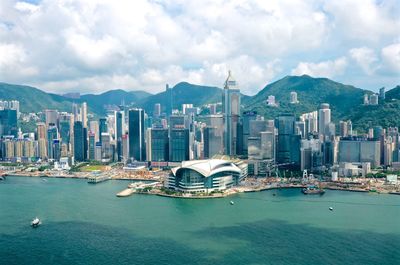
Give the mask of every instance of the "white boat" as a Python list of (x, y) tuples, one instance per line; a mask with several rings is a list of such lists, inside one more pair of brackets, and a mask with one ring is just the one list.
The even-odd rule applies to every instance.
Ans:
[(232, 201), (229, 202), (231, 203), (229, 204), (234, 205), (234, 202)]
[(333, 211), (333, 207), (329, 207), (329, 210), (332, 211)]
[(38, 227), (41, 223), (40, 219), (37, 217), (36, 217), (32, 220), (31, 225), (33, 227)]

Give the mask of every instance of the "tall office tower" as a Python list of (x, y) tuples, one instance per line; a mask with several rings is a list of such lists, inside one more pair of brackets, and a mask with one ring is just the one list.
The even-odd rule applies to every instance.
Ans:
[(5, 110), (0, 110), (0, 136), (8, 135), (12, 135), (16, 138), (18, 134), (17, 121), (17, 112), (16, 110), (8, 109), (3, 109)]
[(166, 114), (168, 118), (173, 112), (173, 88), (169, 87), (168, 83), (167, 85), (166, 83), (166, 91), (168, 98), (168, 100), (166, 106)]
[(385, 98), (385, 87), (383, 87), (379, 89), (379, 98), (382, 100), (386, 99)]
[(298, 104), (299, 102), (297, 97), (297, 93), (293, 91), (291, 92), (290, 93), (290, 103), (293, 104)]
[(37, 135), (36, 138), (37, 140), (42, 139), (46, 139), (46, 127), (45, 123), (41, 122), (37, 123), (37, 133), (36, 131)]
[(85, 102), (82, 103), (81, 112), (81, 117), (84, 129), (85, 128), (87, 128), (87, 103)]
[(160, 103), (156, 103), (154, 106), (153, 115), (154, 118), (159, 118), (161, 114), (161, 105)]
[(169, 161), (174, 162), (179, 162), (187, 160), (189, 160), (190, 156), (189, 155), (189, 131), (188, 129), (178, 128), (172, 128), (174, 129), (170, 129), (170, 134), (169, 155)]
[(145, 161), (146, 159), (145, 133), (144, 118), (145, 117), (143, 109), (130, 109), (128, 113), (129, 135), (129, 157), (134, 160), (139, 161)]
[(115, 133), (116, 147), (117, 157), (117, 161), (121, 161), (122, 159), (122, 136), (124, 132), (124, 112), (122, 111), (116, 111), (115, 114)]
[(47, 136), (47, 152), (49, 160), (54, 158), (54, 147), (53, 143), (55, 139), (58, 139), (58, 131), (56, 125), (52, 123), (50, 123), (49, 125), (48, 123)]
[(242, 118), (243, 128), (243, 155), (247, 155), (248, 153), (248, 138), (250, 135), (250, 122), (257, 119), (257, 112), (253, 111), (245, 111), (247, 112), (243, 112)]
[(53, 158), (55, 161), (59, 161), (61, 157), (61, 149), (60, 140), (58, 139), (54, 139), (53, 142)]
[(150, 139), (148, 139), (151, 144), (150, 146), (151, 160), (151, 161), (158, 162), (164, 162), (168, 161), (169, 157), (169, 144), (168, 129), (162, 129), (164, 128), (159, 129), (155, 128), (150, 130)]
[(69, 146), (70, 142), (70, 122), (66, 120), (60, 120), (60, 133), (61, 143), (66, 145)]
[(294, 125), (295, 123), (295, 117), (290, 114), (284, 114), (277, 117), (276, 125), (278, 132), (278, 139), (277, 144), (276, 159), (279, 164), (287, 164), (293, 166), (300, 166), (300, 135), (295, 135)]
[(84, 136), (84, 130), (83, 125), (81, 121), (75, 121), (74, 124), (74, 157), (76, 161), (80, 161), (78, 162), (84, 161)]
[(47, 109), (46, 111), (45, 109), (45, 120), (47, 128), (50, 124), (54, 124), (56, 127), (58, 124), (58, 111), (56, 110), (51, 110)]
[(99, 121), (99, 142), (101, 143), (102, 139), (101, 141), (101, 134), (103, 133), (107, 133), (108, 131), (107, 125), (107, 121), (106, 118), (100, 118)]
[(90, 121), (89, 124), (89, 131), (95, 134), (95, 142), (98, 142), (99, 140), (99, 125), (98, 121), (93, 120), (95, 121)]
[(110, 143), (111, 137), (109, 133), (102, 133), (101, 136), (101, 159), (103, 159), (108, 160), (112, 158), (112, 154), (111, 141)]
[(124, 162), (128, 159), (129, 155), (129, 139), (128, 134), (124, 134), (122, 137), (122, 161), (124, 161)]
[(95, 148), (96, 146), (95, 133), (91, 132), (90, 131), (88, 136), (89, 140), (89, 147), (88, 156), (89, 160), (95, 160)]
[(224, 87), (222, 99), (222, 103), (224, 122), (224, 153), (232, 156), (236, 154), (237, 128), (238, 123), (240, 114), (240, 91), (237, 85), (237, 83), (232, 76), (229, 70), (228, 76), (225, 82)]
[(204, 139), (204, 158), (212, 158), (214, 155), (219, 154), (223, 154), (223, 138), (221, 132), (221, 130), (217, 127), (206, 127), (205, 126), (203, 135)]
[(329, 107), (329, 104), (325, 103), (322, 103), (318, 112), (318, 131), (320, 135), (327, 135), (328, 133), (328, 126), (331, 121), (331, 111)]
[(215, 115), (217, 112), (217, 105), (215, 104), (210, 104), (209, 107), (209, 114), (211, 115)]
[(83, 127), (83, 131), (84, 147), (83, 153), (84, 159), (84, 161), (86, 161), (88, 157), (88, 128)]
[(73, 103), (72, 106), (72, 112), (74, 119), (74, 121), (81, 121), (80, 113), (79, 112), (79, 108), (77, 104), (75, 103)]

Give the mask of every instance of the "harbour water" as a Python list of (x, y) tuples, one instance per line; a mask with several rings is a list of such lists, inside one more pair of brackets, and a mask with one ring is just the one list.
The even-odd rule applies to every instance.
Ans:
[[(292, 264), (400, 264), (400, 196), (350, 192), (328, 191), (322, 196), (304, 196), (299, 189), (277, 190), (241, 194), (226, 198), (197, 200), (169, 198), (137, 194), (124, 198), (119, 198), (114, 195), (124, 189), (129, 182), (114, 180), (95, 185), (89, 185), (86, 180), (72, 179), (48, 179), (44, 181), (39, 178), (10, 177), (0, 183), (0, 264), (7, 264)], [(30, 227), (30, 220), (36, 216), (41, 217), (42, 225), (37, 230)]]

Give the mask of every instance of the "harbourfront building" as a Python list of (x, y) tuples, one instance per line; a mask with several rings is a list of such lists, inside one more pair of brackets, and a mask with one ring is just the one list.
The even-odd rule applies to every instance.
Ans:
[(132, 160), (139, 161), (145, 161), (146, 157), (145, 134), (144, 113), (144, 109), (130, 109), (128, 114), (129, 144), (129, 156)]
[(215, 191), (223, 191), (234, 186), (237, 186), (244, 177), (246, 177), (247, 171), (247, 165), (242, 162), (236, 164), (232, 161), (219, 159), (210, 159), (206, 160), (202, 160), (182, 161), (181, 165), (172, 169), (169, 177), (165, 184), (166, 187), (170, 189), (182, 192), (188, 192), (207, 193)]

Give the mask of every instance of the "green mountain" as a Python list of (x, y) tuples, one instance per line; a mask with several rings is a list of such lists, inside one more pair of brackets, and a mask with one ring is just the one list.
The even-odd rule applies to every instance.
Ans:
[(144, 100), (153, 94), (148, 93), (144, 91), (132, 91), (128, 92), (124, 90), (120, 89), (115, 89), (117, 90), (112, 90), (105, 92), (101, 94), (89, 94), (83, 95), (78, 99), (74, 100), (70, 99), (78, 103), (87, 102), (90, 111), (94, 112), (98, 115), (104, 115), (106, 112), (106, 106), (118, 106), (122, 104), (131, 105), (138, 105), (143, 100)]
[(110, 105), (118, 106), (123, 102), (128, 105), (131, 104), (139, 104), (140, 101), (152, 95), (143, 91), (132, 91), (128, 92), (120, 89), (116, 90), (111, 90), (101, 94), (96, 95), (94, 94), (89, 94), (83, 95), (78, 99), (73, 99), (59, 95), (48, 93), (33, 87), (3, 83), (0, 83), (0, 99), (7, 100), (20, 100), (20, 110), (23, 112), (39, 112), (45, 109), (56, 109), (60, 111), (72, 111), (72, 103), (78, 103), (87, 102), (90, 111), (99, 116), (106, 114), (105, 106)]
[[(307, 75), (301, 76), (287, 76), (277, 81), (266, 86), (257, 94), (249, 99), (244, 109), (251, 110), (256, 110), (259, 114), (263, 115), (267, 118), (271, 119), (282, 113), (292, 113), (296, 115), (316, 110), (318, 109), (321, 103), (329, 103), (332, 110), (332, 115), (335, 120), (341, 119), (347, 117), (354, 107), (362, 104), (364, 93), (371, 93), (370, 91), (339, 83), (326, 78), (314, 78)], [(265, 103), (269, 95), (275, 96), (275, 100), (279, 104), (278, 107), (269, 106)], [(299, 104), (290, 104), (290, 92), (293, 91), (297, 93)]]
[(71, 103), (70, 99), (57, 95), (45, 92), (33, 87), (20, 85), (16, 85), (4, 83), (0, 83), (0, 99), (5, 100), (20, 100), (20, 110), (23, 112), (37, 112), (41, 111), (45, 109), (57, 109), (61, 111), (71, 111)]
[[(181, 82), (172, 87), (173, 108), (177, 109), (181, 109), (181, 105), (186, 103), (188, 104), (192, 104), (196, 106), (200, 106), (209, 103), (221, 102), (222, 98), (222, 90), (217, 87), (195, 85), (185, 82)], [(161, 104), (162, 111), (165, 111), (169, 101), (169, 97), (168, 92), (165, 91), (149, 97), (143, 101), (145, 102), (139, 105), (144, 108), (148, 113), (152, 113), (154, 108), (154, 104), (159, 103)]]
[(384, 101), (379, 100), (379, 105), (359, 105), (353, 109), (353, 111), (349, 114), (349, 118), (353, 121), (353, 126), (361, 130), (365, 131), (372, 126), (380, 125), (384, 127), (394, 126), (396, 127), (400, 127), (400, 86), (396, 86), (396, 87), (386, 92)]

